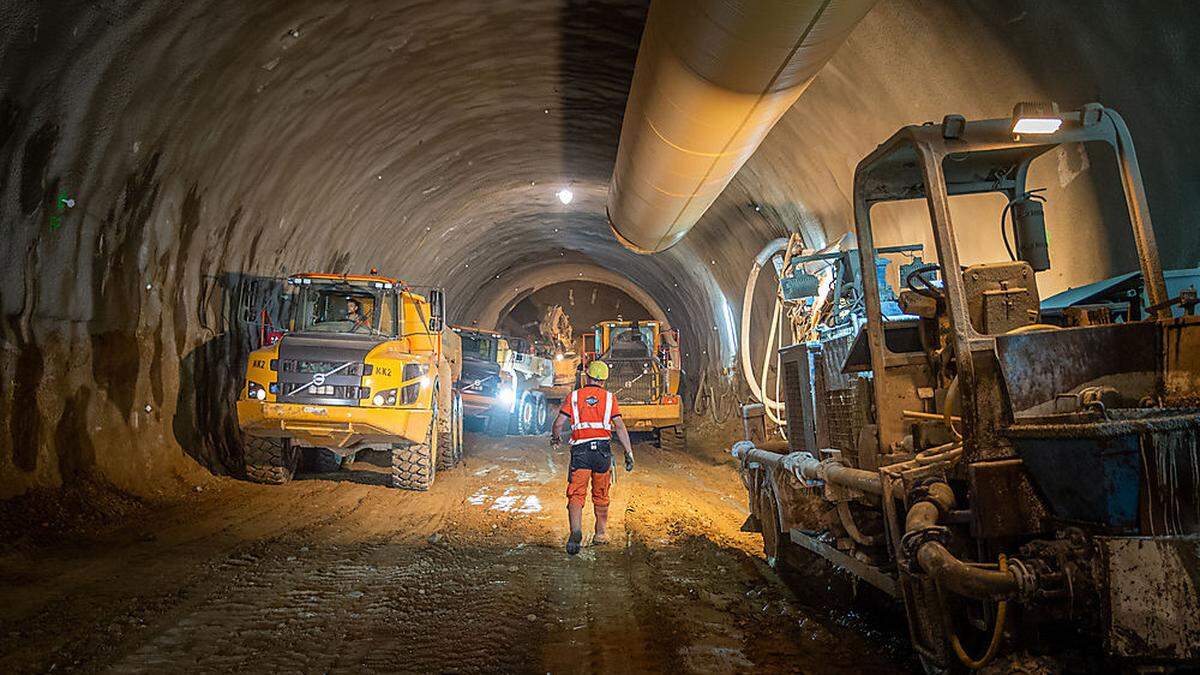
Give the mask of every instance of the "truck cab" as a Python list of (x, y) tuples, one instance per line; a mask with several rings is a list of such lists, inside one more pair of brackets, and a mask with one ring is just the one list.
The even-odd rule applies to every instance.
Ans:
[(460, 339), (444, 325), (444, 296), (438, 288), (419, 293), (397, 279), (373, 275), (313, 274), (298, 274), (287, 279), (289, 315), (287, 329), (277, 341), (249, 354), (244, 387), (237, 403), (239, 425), (244, 435), (246, 477), (258, 482), (283, 483), (292, 478), (302, 454), (323, 467), (363, 450), (384, 450), (392, 455), (391, 483), (394, 487), (421, 490), (431, 487), (437, 470), (452, 467), (462, 457), (461, 402), (454, 386), (461, 368)]

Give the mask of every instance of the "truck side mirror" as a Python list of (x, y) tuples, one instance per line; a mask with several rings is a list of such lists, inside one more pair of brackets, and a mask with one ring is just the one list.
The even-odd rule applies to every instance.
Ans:
[(428, 298), (431, 314), (429, 321), (429, 331), (436, 332), (442, 330), (445, 318), (445, 299), (443, 291), (436, 289), (430, 289)]

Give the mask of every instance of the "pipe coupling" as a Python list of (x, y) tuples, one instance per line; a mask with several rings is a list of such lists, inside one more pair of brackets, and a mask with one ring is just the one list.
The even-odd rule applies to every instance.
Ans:
[(928, 543), (935, 542), (945, 547), (949, 542), (951, 533), (949, 528), (941, 525), (929, 525), (924, 527), (906, 532), (901, 538), (901, 547), (904, 554), (903, 564), (907, 572), (911, 574), (917, 574), (923, 572), (917, 558), (919, 550)]
[(744, 459), (748, 453), (756, 447), (754, 442), (743, 440), (734, 443), (731, 449), (732, 456), (738, 459)]
[(926, 477), (915, 482), (909, 493), (908, 497), (909, 503), (914, 505), (923, 502), (928, 502), (936, 507), (939, 513), (939, 517), (943, 517), (947, 514), (942, 513), (943, 505), (934, 493), (934, 487), (945, 484), (944, 479), (937, 477)]
[(1020, 560), (1015, 558), (1008, 558), (1006, 561), (1008, 572), (1014, 579), (1018, 588), (1018, 595), (1021, 599), (1026, 600), (1032, 599), (1038, 588), (1038, 582), (1036, 572)]

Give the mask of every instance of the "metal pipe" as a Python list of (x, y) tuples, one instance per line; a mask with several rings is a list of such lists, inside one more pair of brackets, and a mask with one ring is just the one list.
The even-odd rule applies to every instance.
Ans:
[(654, 0), (647, 17), (627, 104), (608, 198), (608, 217), (615, 235), (625, 246), (642, 253), (661, 252), (679, 241), (694, 225), (841, 44), (876, 0)]
[[(1005, 570), (991, 570), (973, 566), (959, 559), (936, 539), (926, 539), (915, 551), (915, 559), (922, 570), (948, 589), (960, 595), (978, 599), (1004, 599), (1017, 596), (1030, 584), (1019, 561), (1009, 560), (1011, 567)], [(783, 455), (758, 448), (748, 441), (734, 443), (731, 453), (745, 464), (756, 463), (773, 468), (783, 466), (802, 479), (824, 481), (878, 495), (883, 493), (881, 477), (876, 473), (844, 466), (832, 461), (821, 462), (806, 453)], [(955, 495), (947, 484), (938, 482), (927, 486), (922, 494), (909, 509), (905, 518), (905, 536), (936, 528), (943, 514), (949, 513), (955, 505)]]
[[(1023, 587), (1020, 576), (1022, 567), (1018, 564), (1006, 571), (990, 570), (972, 566), (958, 559), (939, 541), (927, 539), (915, 550), (915, 558), (921, 569), (944, 587), (960, 595), (978, 599), (1003, 599), (1018, 595)], [(915, 533), (936, 528), (941, 515), (950, 511), (955, 504), (955, 496), (947, 484), (939, 482), (928, 486), (921, 499), (911, 506), (905, 518), (906, 537)]]
[(795, 453), (784, 455), (757, 448), (750, 441), (741, 441), (734, 444), (731, 453), (745, 464), (754, 462), (773, 468), (781, 464), (799, 478), (806, 480), (822, 481), (876, 495), (883, 495), (882, 480), (878, 473), (845, 466), (833, 461), (820, 461), (807, 453)]

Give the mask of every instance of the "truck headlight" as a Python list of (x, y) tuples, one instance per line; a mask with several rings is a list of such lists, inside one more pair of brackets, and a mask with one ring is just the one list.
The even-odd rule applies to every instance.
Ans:
[(260, 401), (265, 401), (267, 397), (267, 390), (261, 385), (252, 381), (248, 382), (247, 392), (248, 398)]
[(378, 407), (382, 407), (386, 405), (395, 405), (397, 401), (397, 389), (392, 389), (377, 392), (372, 399), (373, 404)]
[(515, 400), (515, 393), (514, 389), (508, 386), (504, 386), (499, 389), (497, 396), (500, 402), (507, 406), (511, 406)]

